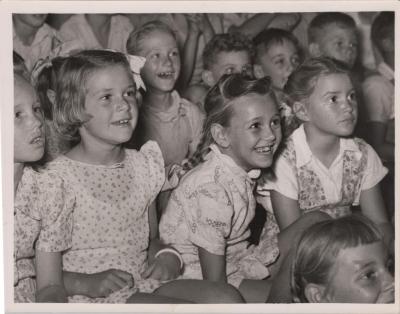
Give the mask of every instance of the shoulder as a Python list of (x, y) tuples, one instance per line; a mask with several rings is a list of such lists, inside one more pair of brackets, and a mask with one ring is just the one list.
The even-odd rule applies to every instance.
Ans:
[(140, 149), (139, 151), (132, 149), (125, 149), (126, 155), (127, 160), (131, 163), (133, 167), (139, 167), (138, 163), (145, 167), (149, 169), (153, 168), (162, 169), (164, 168), (164, 161), (162, 153), (160, 148), (157, 142), (149, 140)]
[(115, 15), (112, 17), (112, 21), (114, 24), (115, 25), (124, 30), (128, 30), (129, 31), (133, 30), (133, 25), (128, 17), (118, 14), (119, 15)]

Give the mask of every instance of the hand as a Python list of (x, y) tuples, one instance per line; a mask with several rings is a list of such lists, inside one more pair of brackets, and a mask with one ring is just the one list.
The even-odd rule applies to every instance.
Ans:
[(194, 34), (192, 33), (199, 34), (202, 32), (201, 24), (202, 26), (202, 18), (201, 14), (193, 13), (195, 14), (186, 14), (186, 17), (188, 25), (188, 34)]
[(142, 274), (142, 278), (151, 278), (156, 279), (162, 281), (171, 280), (176, 278), (180, 275), (181, 271), (180, 266), (180, 261), (175, 255), (171, 253), (166, 252), (161, 254), (156, 258), (154, 260), (147, 268)]
[(278, 28), (283, 29), (290, 31), (294, 29), (297, 26), (301, 19), (301, 15), (298, 13), (277, 13), (269, 26), (270, 27)]
[(88, 286), (88, 296), (93, 298), (102, 297), (106, 297), (112, 293), (121, 289), (126, 286), (132, 287), (134, 282), (132, 275), (129, 273), (121, 270), (113, 269), (109, 269), (109, 270), (97, 273), (91, 274), (87, 274)]

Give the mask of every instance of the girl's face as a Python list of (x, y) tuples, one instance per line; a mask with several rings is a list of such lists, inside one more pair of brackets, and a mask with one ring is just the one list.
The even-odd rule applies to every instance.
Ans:
[(275, 101), (268, 95), (263, 95), (252, 93), (236, 98), (232, 104), (234, 112), (229, 125), (225, 130), (229, 145), (226, 152), (236, 163), (246, 171), (257, 168), (265, 168), (271, 166), (273, 159), (273, 155), (279, 145), (281, 138), (281, 133), (280, 116)]
[(142, 39), (140, 45), (140, 55), (146, 58), (146, 62), (141, 71), (142, 77), (147, 87), (151, 90), (166, 92), (172, 91), (178, 78), (180, 70), (180, 58), (176, 40), (172, 35), (165, 31), (159, 30), (155, 30)]
[(334, 135), (342, 137), (351, 135), (355, 127), (357, 120), (357, 104), (355, 92), (352, 82), (347, 74), (330, 74), (319, 77), (313, 92), (306, 102), (305, 109), (307, 117), (307, 122), (313, 129), (321, 134), (325, 134)]
[(92, 117), (79, 128), (82, 141), (91, 141), (99, 144), (114, 145), (118, 145), (129, 140), (135, 127), (137, 122), (138, 112), (136, 98), (136, 88), (130, 70), (121, 65), (112, 65), (95, 71), (91, 74), (86, 82), (85, 113)]
[(32, 86), (24, 79), (16, 75), (14, 82), (14, 163), (33, 162), (39, 160), (44, 155), (45, 138), (44, 119), (38, 98)]
[(289, 76), (298, 66), (300, 62), (300, 59), (297, 48), (295, 46), (292, 42), (287, 40), (283, 40), (281, 44), (277, 43), (272, 45), (264, 54), (260, 56), (260, 65), (263, 71), (264, 76), (270, 76), (273, 84), (275, 88), (282, 89), (286, 83)]
[(388, 269), (390, 265), (387, 249), (382, 242), (375, 242), (375, 243), (344, 249), (340, 251), (338, 255), (332, 271), (331, 281), (326, 288), (325, 297), (327, 302), (336, 303), (394, 303), (394, 280)]

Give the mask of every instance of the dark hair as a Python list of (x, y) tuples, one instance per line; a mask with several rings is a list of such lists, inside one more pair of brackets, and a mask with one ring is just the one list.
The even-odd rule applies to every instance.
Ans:
[(252, 61), (254, 58), (255, 52), (254, 47), (250, 39), (243, 35), (234, 31), (233, 33), (224, 33), (215, 35), (206, 45), (203, 51), (203, 59), (204, 69), (209, 70), (216, 61), (217, 57), (220, 52), (232, 52), (247, 51)]
[(291, 107), (294, 102), (301, 102), (308, 98), (313, 92), (316, 84), (319, 77), (331, 74), (347, 74), (351, 80), (352, 78), (351, 71), (344, 63), (327, 57), (321, 57), (317, 58), (312, 58), (308, 59), (297, 68), (289, 77), (283, 91), (287, 94), (287, 99)]
[(136, 55), (140, 55), (141, 44), (142, 40), (150, 34), (155, 31), (163, 31), (170, 34), (176, 39), (177, 39), (176, 33), (166, 24), (160, 21), (149, 21), (130, 33), (127, 42), (126, 47), (128, 53)]
[(108, 66), (121, 65), (130, 73), (129, 63), (124, 53), (107, 50), (87, 50), (68, 57), (63, 61), (58, 74), (61, 79), (57, 80), (56, 89), (56, 96), (54, 110), (54, 125), (57, 132), (69, 139), (79, 139), (78, 129), (89, 118), (85, 112), (84, 106), (86, 95), (86, 81), (94, 71)]
[(234, 74), (224, 74), (219, 80), (209, 91), (206, 96), (204, 107), (206, 113), (206, 117), (204, 122), (202, 139), (198, 145), (196, 151), (186, 164), (184, 169), (188, 170), (193, 168), (198, 164), (204, 161), (204, 157), (209, 151), (209, 147), (214, 141), (211, 132), (211, 128), (213, 124), (219, 124), (225, 127), (229, 125), (233, 112), (232, 105), (232, 101), (239, 97), (254, 93), (264, 95), (269, 95), (276, 104), (275, 96), (273, 92), (270, 78), (266, 77), (257, 80), (244, 76), (238, 72)]
[(254, 45), (256, 50), (256, 58), (258, 58), (261, 53), (266, 51), (270, 49), (272, 45), (282, 44), (285, 40), (290, 42), (294, 45), (298, 52), (301, 61), (304, 57), (304, 55), (297, 38), (289, 31), (277, 28), (268, 28), (259, 33), (253, 40)]
[(308, 283), (323, 284), (328, 284), (333, 275), (332, 268), (338, 255), (341, 250), (382, 241), (384, 238), (372, 221), (361, 215), (353, 215), (336, 219), (332, 219), (316, 223), (303, 232), (296, 247), (291, 269), (291, 289), (294, 302), (308, 302), (304, 292)]
[(394, 35), (394, 19), (395, 19), (393, 11), (385, 11), (379, 13), (375, 18), (372, 24), (371, 29), (371, 39), (374, 44), (379, 50), (383, 54), (382, 44), (382, 40)]
[(340, 12), (324, 12), (318, 14), (313, 18), (308, 27), (308, 44), (312, 43), (317, 42), (321, 35), (323, 35), (325, 30), (324, 31), (325, 26), (332, 24), (336, 24), (346, 28), (352, 29), (356, 29), (356, 24), (354, 20), (350, 15)]

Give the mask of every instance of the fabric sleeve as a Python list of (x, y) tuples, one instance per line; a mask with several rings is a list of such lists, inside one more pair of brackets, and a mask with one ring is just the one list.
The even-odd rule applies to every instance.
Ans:
[(186, 210), (191, 213), (187, 216), (190, 235), (189, 237), (191, 242), (213, 254), (218, 255), (225, 255), (226, 241), (231, 231), (233, 212), (233, 205), (227, 192), (220, 186), (214, 183), (208, 183), (198, 187), (191, 197), (195, 198), (192, 208)]
[(391, 118), (389, 115), (390, 108), (392, 104), (393, 91), (388, 84), (384, 82), (380, 76), (375, 75), (366, 79), (362, 86), (363, 87), (364, 101), (365, 106), (367, 110), (368, 116), (368, 121), (385, 122)]
[(71, 247), (72, 243), (72, 239), (73, 211), (75, 203), (75, 198), (70, 189), (66, 187), (63, 179), (58, 174), (53, 171), (43, 172), (39, 177), (37, 181), (39, 189), (38, 203), (37, 206), (41, 219), (41, 227), (38, 239), (36, 245), (37, 249), (48, 252), (58, 252), (63, 251)]
[(159, 145), (154, 141), (148, 141), (141, 147), (140, 151), (143, 155), (145, 159), (146, 163), (146, 177), (143, 179), (147, 180), (148, 184), (150, 202), (149, 203), (153, 202), (156, 197), (160, 191), (165, 181), (165, 177), (164, 160)]
[(361, 184), (361, 190), (365, 190), (369, 189), (373, 187), (381, 181), (388, 172), (388, 168), (384, 167), (381, 160), (373, 148), (369, 144), (365, 143), (367, 150), (367, 164)]
[(257, 188), (257, 192), (262, 195), (264, 195), (266, 191), (274, 190), (287, 197), (296, 200), (298, 199), (298, 187), (296, 175), (294, 172), (293, 168), (287, 159), (282, 155), (280, 155), (275, 162), (273, 169), (275, 178), (271, 178), (270, 176), (264, 175), (259, 179)]

